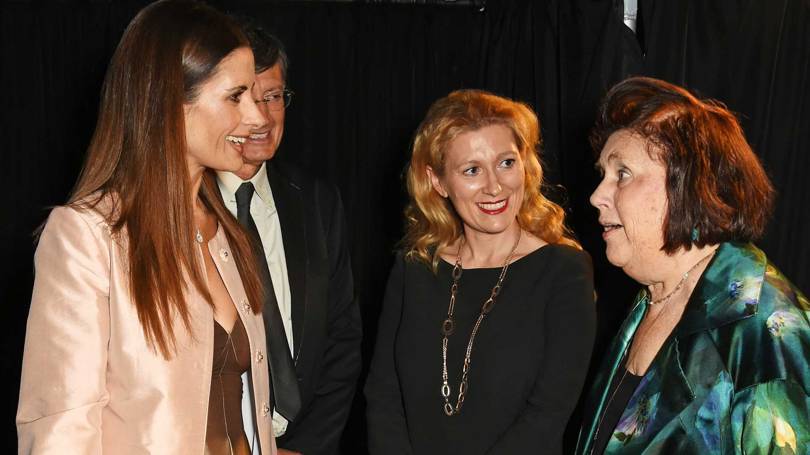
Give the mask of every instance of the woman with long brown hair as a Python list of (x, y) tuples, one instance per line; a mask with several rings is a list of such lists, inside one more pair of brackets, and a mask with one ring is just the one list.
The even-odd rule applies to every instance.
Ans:
[(249, 453), (251, 444), (242, 428), (242, 373), (249, 371), (256, 432), (250, 435), (253, 448), (267, 454), (276, 453), (271, 431), (268, 371), (264, 361), (265, 337), (261, 314), (261, 288), (252, 266), (251, 242), (220, 200), (213, 170), (238, 170), (242, 164), (241, 146), (250, 130), (266, 123), (249, 92), (254, 82), (253, 57), (243, 33), (226, 16), (197, 2), (167, 0), (145, 7), (129, 24), (112, 59), (103, 86), (98, 121), (80, 179), (67, 205), (53, 210), (41, 234), (35, 258), (36, 276), (27, 328), (17, 423), (20, 453)]
[(527, 105), (480, 91), (462, 89), (434, 103), (416, 133), (407, 181), (411, 201), (406, 211), (407, 232), (388, 283), (373, 361), (367, 383), (369, 447), (372, 454), (408, 454), (561, 453), (564, 428), (579, 396), (590, 357), (596, 327), (591, 262), (565, 227), (563, 209), (542, 195), (542, 170), (537, 151), (540, 142), (538, 118)]

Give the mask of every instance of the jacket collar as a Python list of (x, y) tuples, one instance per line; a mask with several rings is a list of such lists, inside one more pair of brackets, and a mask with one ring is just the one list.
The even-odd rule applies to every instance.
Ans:
[(235, 194), (240, 186), (246, 182), (251, 182), (254, 186), (256, 193), (261, 200), (271, 211), (275, 211), (273, 194), (268, 179), (268, 162), (264, 162), (260, 167), (256, 174), (247, 181), (243, 180), (232, 172), (224, 171), (217, 171), (217, 180), (220, 191), (224, 199), (235, 202), (236, 199)]
[(703, 331), (712, 330), (756, 314), (758, 308), (760, 292), (763, 284), (767, 260), (763, 252), (751, 244), (731, 243), (722, 243), (695, 288), (675, 332), (678, 338)]

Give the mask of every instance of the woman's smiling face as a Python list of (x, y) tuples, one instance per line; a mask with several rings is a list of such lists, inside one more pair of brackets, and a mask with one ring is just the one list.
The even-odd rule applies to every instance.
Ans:
[(211, 77), (201, 84), (198, 95), (194, 101), (184, 106), (184, 115), (189, 165), (211, 168), (216, 170), (237, 171), (243, 164), (243, 145), (252, 129), (265, 125), (267, 121), (258, 108), (249, 91), (255, 81), (253, 54), (249, 48), (241, 47), (233, 51), (220, 62)]
[(506, 126), (497, 124), (462, 133), (449, 143), (444, 155), (444, 168), (440, 175), (428, 166), (427, 171), (435, 191), (450, 200), (467, 229), (488, 234), (498, 234), (503, 232), (515, 222), (523, 201), (525, 173), (522, 159), (512, 131)]
[(664, 164), (651, 157), (648, 151), (649, 142), (640, 136), (627, 130), (619, 130), (611, 135), (601, 151), (597, 166), (602, 171), (603, 179), (590, 197), (590, 203), (599, 210), (599, 222), (603, 227), (603, 237), (606, 243), (606, 256), (613, 265), (621, 268), (631, 277), (646, 285), (648, 275), (656, 263), (667, 254), (661, 250), (663, 243), (663, 229), (668, 207), (666, 188), (666, 169)]

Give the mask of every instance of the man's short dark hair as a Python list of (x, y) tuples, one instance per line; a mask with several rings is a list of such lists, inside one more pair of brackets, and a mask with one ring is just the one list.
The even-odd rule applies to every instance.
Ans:
[(277, 37), (270, 33), (254, 21), (244, 16), (234, 16), (234, 19), (242, 29), (249, 41), (254, 55), (255, 65), (255, 73), (257, 74), (269, 69), (275, 65), (279, 64), (283, 80), (286, 82), (289, 63), (288, 57), (283, 44)]

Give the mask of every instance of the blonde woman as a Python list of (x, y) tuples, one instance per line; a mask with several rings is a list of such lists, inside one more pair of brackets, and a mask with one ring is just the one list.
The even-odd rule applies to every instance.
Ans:
[(406, 212), (407, 232), (387, 285), (376, 348), (365, 391), (368, 401), (369, 448), (372, 454), (493, 453), (561, 453), (563, 429), (580, 394), (591, 352), (595, 326), (591, 261), (564, 227), (564, 210), (541, 195), (542, 171), (537, 152), (540, 141), (538, 119), (528, 106), (478, 90), (456, 91), (434, 103), (416, 133), (407, 181), (411, 201)]

